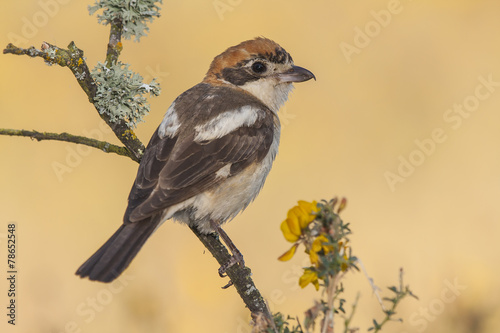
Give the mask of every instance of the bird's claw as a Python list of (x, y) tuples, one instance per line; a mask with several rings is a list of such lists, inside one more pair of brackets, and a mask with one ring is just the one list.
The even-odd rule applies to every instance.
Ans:
[(231, 257), (228, 262), (221, 266), (218, 270), (219, 276), (222, 277), (226, 277), (227, 275), (226, 273), (229, 268), (236, 264), (240, 264), (243, 267), (245, 267), (245, 263), (242, 254), (238, 251), (232, 256)]
[[(245, 264), (243, 256), (240, 251), (236, 251), (231, 257), (228, 262), (221, 266), (218, 270), (219, 275), (222, 279), (228, 275), (226, 273), (229, 268), (236, 264), (240, 264), (243, 269), (245, 266)], [(226, 289), (232, 285), (234, 284), (231, 280), (227, 285), (223, 286), (222, 289)]]

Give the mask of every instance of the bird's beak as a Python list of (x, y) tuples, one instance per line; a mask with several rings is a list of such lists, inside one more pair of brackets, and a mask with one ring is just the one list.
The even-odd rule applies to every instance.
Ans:
[(306, 69), (298, 66), (292, 66), (292, 68), (286, 72), (285, 73), (281, 73), (277, 75), (281, 83), (290, 82), (304, 82), (309, 80), (313, 78), (316, 80), (315, 76), (313, 73)]

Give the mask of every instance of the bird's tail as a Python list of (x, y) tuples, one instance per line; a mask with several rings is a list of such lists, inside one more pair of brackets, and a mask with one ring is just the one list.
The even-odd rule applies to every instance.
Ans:
[(91, 280), (106, 282), (110, 282), (117, 278), (128, 266), (147, 240), (155, 230), (161, 221), (160, 216), (154, 216), (146, 220), (130, 223), (124, 223), (111, 237), (104, 245), (100, 248), (77, 270), (76, 275), (82, 277), (87, 277)]

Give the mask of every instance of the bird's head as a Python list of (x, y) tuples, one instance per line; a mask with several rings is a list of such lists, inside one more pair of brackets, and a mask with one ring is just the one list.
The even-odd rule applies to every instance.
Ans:
[(303, 82), (315, 77), (313, 73), (304, 68), (294, 65), (292, 57), (279, 45), (273, 41), (262, 37), (251, 40), (245, 41), (228, 49), (213, 60), (205, 78), (203, 82), (215, 85), (229, 85), (240, 88), (255, 96), (276, 113), (280, 107), (287, 99), (288, 93), (292, 90), (294, 82)]

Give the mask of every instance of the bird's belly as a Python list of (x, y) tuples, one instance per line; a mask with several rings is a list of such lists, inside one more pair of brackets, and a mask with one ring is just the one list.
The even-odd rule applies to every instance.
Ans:
[(196, 226), (202, 233), (210, 233), (214, 231), (210, 226), (210, 220), (220, 224), (227, 222), (233, 218), (250, 204), (260, 191), (271, 168), (276, 151), (270, 151), (261, 163), (251, 165), (236, 175), (229, 177), (220, 183), (213, 189), (204, 192), (193, 197), (178, 205), (170, 207), (165, 213), (165, 219), (172, 218), (176, 221)]
[(207, 233), (213, 231), (208, 222), (211, 220), (221, 224), (230, 220), (247, 207), (257, 195), (261, 189), (270, 170), (271, 164), (267, 165), (263, 163), (258, 165), (256, 164), (250, 166), (238, 174), (228, 178), (214, 189), (195, 196), (192, 206), (194, 209), (190, 215), (190, 224), (196, 225), (200, 231)]

